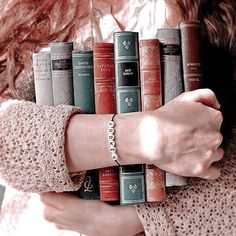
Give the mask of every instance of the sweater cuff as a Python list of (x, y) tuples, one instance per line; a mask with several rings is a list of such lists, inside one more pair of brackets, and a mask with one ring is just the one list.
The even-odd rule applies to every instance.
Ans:
[(76, 181), (73, 181), (68, 172), (64, 150), (65, 140), (65, 133), (69, 120), (71, 116), (78, 113), (82, 113), (82, 109), (72, 106), (60, 105), (55, 107), (49, 106), (41, 106), (31, 102), (13, 100), (5, 102), (1, 105), (0, 114), (0, 128), (1, 132), (0, 137), (0, 173), (5, 180), (14, 188), (29, 192), (43, 192), (54, 191), (58, 192), (67, 191), (74, 191), (79, 189), (83, 181), (85, 175), (85, 171), (78, 172)]

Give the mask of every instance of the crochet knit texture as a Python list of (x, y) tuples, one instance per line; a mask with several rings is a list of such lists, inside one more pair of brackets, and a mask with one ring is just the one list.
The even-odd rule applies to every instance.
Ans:
[(64, 150), (65, 138), (65, 130), (70, 117), (76, 113), (80, 113), (81, 109), (75, 107), (62, 105), (56, 107), (44, 106), (39, 106), (31, 102), (12, 100), (2, 104), (0, 115), (0, 128), (1, 132), (0, 137), (0, 175), (5, 180), (14, 188), (29, 192), (43, 192), (54, 191), (58, 192), (67, 191), (73, 191), (78, 189), (83, 181), (85, 172), (83, 171), (77, 173), (75, 183), (71, 179), (67, 168)]

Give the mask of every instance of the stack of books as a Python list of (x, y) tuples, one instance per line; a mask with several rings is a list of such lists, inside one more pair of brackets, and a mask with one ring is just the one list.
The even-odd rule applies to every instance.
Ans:
[[(43, 105), (56, 105), (63, 104), (79, 106), (88, 114), (105, 114), (124, 113), (156, 110), (185, 91), (189, 91), (200, 88), (202, 79), (201, 66), (201, 24), (197, 21), (192, 22), (181, 22), (180, 28), (157, 29), (157, 37), (153, 39), (139, 40), (137, 32), (122, 31), (114, 33), (114, 43), (95, 42), (92, 51), (83, 51), (73, 48), (73, 42), (53, 42), (50, 46), (50, 52), (39, 52), (33, 54), (33, 64), (35, 83), (36, 103)], [(87, 171), (84, 183), (77, 194), (82, 198), (93, 199), (122, 204), (141, 204), (147, 202), (156, 202), (165, 201), (166, 197), (165, 187), (176, 186), (182, 186), (187, 184), (186, 178), (167, 173), (155, 166), (140, 163), (136, 165), (117, 166)]]

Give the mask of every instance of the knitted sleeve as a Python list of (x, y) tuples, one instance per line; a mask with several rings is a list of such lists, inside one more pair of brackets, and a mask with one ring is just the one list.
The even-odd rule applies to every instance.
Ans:
[(235, 170), (236, 162), (236, 141), (231, 144), (230, 148), (226, 153), (224, 159), (219, 164), (221, 171), (221, 177), (215, 181), (210, 181), (199, 179), (189, 178), (188, 186), (184, 187), (178, 187), (169, 189), (167, 193), (168, 197), (167, 201), (165, 203), (161, 203), (140, 205), (136, 207), (137, 212), (145, 230), (146, 235), (161, 235), (176, 236), (174, 235), (185, 236), (192, 235), (197, 236), (201, 235), (218, 236), (222, 236), (235, 235), (236, 231), (236, 174)]
[(43, 192), (54, 191), (58, 192), (67, 191), (73, 191), (79, 188), (83, 181), (85, 173), (84, 171), (78, 172), (74, 182), (71, 178), (67, 168), (64, 150), (65, 138), (65, 131), (69, 120), (72, 115), (76, 113), (80, 113), (81, 109), (70, 106), (60, 105), (55, 107), (49, 106), (39, 106), (32, 102), (12, 100), (1, 103), (0, 110), (0, 176), (13, 187), (20, 190), (31, 192)]

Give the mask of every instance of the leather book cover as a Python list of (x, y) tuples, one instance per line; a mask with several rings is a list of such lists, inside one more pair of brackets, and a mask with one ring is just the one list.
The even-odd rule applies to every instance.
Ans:
[[(170, 101), (179, 95), (184, 92), (183, 78), (182, 67), (181, 48), (180, 35), (180, 29), (166, 28), (162, 29), (157, 29), (157, 38), (160, 42), (161, 56), (162, 78), (163, 84), (163, 105)], [(166, 172), (166, 187), (173, 186), (183, 186), (187, 184), (187, 178), (179, 176)]]
[[(96, 114), (112, 114), (116, 112), (115, 103), (115, 89), (114, 54), (114, 43), (94, 43), (93, 52), (94, 50), (94, 78), (95, 100), (95, 106)], [(99, 178), (100, 196), (100, 200), (105, 201), (119, 201), (119, 177), (118, 166), (110, 167), (99, 169)]]
[[(142, 111), (152, 111), (158, 109), (162, 104), (161, 72), (160, 51), (159, 39), (149, 39), (145, 40), (140, 40), (140, 63), (141, 93), (142, 107)], [(146, 179), (146, 197), (147, 202), (157, 202), (166, 200), (165, 185), (165, 180), (164, 171), (160, 169), (154, 165), (146, 165), (146, 171), (145, 169)]]
[(52, 80), (53, 90), (53, 94), (54, 106), (63, 104), (70, 105), (74, 105), (73, 96), (73, 91), (72, 68), (72, 59), (73, 43), (71, 42), (55, 42), (50, 44), (51, 58)]
[(93, 59), (93, 52), (91, 51), (86, 51), (74, 50), (72, 53), (73, 78), (73, 85), (74, 101), (74, 105), (82, 108), (85, 113), (88, 114), (94, 114), (95, 112), (95, 107), (94, 86), (94, 80)]
[[(139, 52), (138, 33), (136, 32), (121, 31), (114, 33), (115, 59), (115, 73), (116, 95), (117, 112), (120, 113), (136, 112), (141, 111), (140, 70), (139, 59)], [(120, 186), (120, 205), (131, 204), (140, 204), (146, 202), (145, 185), (145, 169), (143, 163), (138, 165), (132, 165), (120, 166), (119, 170)]]
[(180, 25), (181, 36), (182, 54), (183, 74), (185, 91), (190, 91), (201, 88), (202, 77), (201, 58), (201, 25), (199, 21), (190, 21), (188, 22), (181, 22)]
[(34, 76), (35, 88), (36, 104), (41, 105), (48, 105), (53, 106), (54, 103), (53, 100), (52, 77), (51, 74), (51, 59), (50, 52), (39, 52), (33, 54), (33, 68)]

